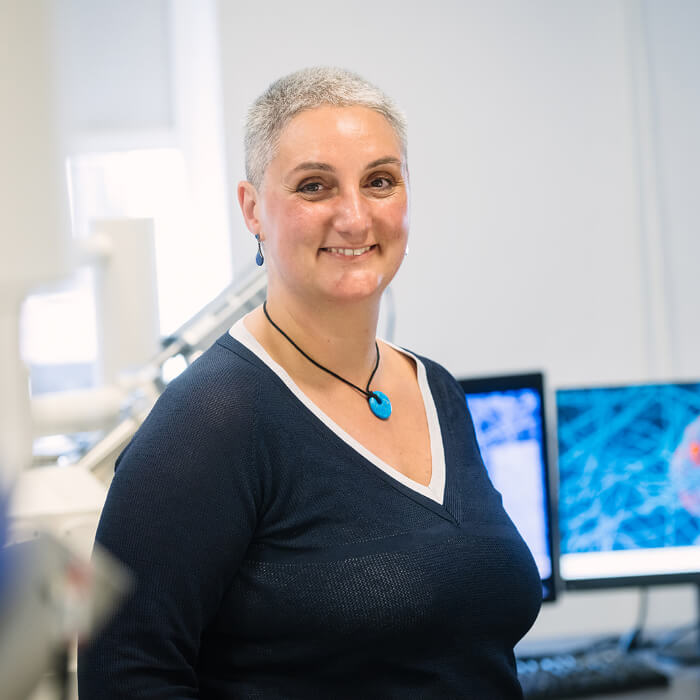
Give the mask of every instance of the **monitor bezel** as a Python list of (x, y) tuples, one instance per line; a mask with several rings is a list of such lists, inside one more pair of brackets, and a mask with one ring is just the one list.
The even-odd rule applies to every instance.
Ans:
[(544, 371), (532, 371), (520, 373), (489, 375), (459, 378), (458, 382), (466, 398), (466, 394), (478, 394), (514, 391), (525, 389), (533, 390), (540, 396), (540, 418), (542, 429), (542, 454), (545, 509), (547, 540), (551, 557), (552, 569), (550, 577), (543, 579), (543, 602), (556, 602), (561, 586), (559, 570), (559, 558), (557, 477), (556, 464), (551, 448), (552, 442), (550, 438), (551, 413), (550, 402), (547, 397)]
[[(700, 586), (700, 572), (686, 572), (647, 574), (643, 573), (623, 576), (619, 576), (565, 579), (560, 564), (559, 579), (561, 590), (572, 591), (599, 590), (608, 589), (685, 584), (692, 584)], [(555, 388), (552, 402), (554, 414), (553, 424), (555, 428), (552, 441), (556, 446), (556, 458), (558, 466), (559, 450), (559, 428), (558, 396), (560, 392), (574, 391), (601, 390), (611, 390), (641, 387), (694, 385), (700, 384), (700, 380), (685, 380), (649, 381), (638, 381), (626, 383), (602, 384), (568, 385)], [(559, 506), (557, 502), (557, 521), (559, 524)], [(560, 559), (566, 556), (560, 549)]]

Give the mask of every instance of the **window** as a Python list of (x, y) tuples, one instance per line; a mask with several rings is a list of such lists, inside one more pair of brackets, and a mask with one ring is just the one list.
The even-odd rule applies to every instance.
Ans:
[[(175, 147), (83, 154), (70, 159), (68, 166), (72, 221), (75, 239), (89, 236), (91, 219), (129, 217), (152, 218), (154, 222), (157, 284), (161, 335), (171, 334), (229, 284), (231, 279), (230, 246), (227, 228), (197, 208), (182, 152)], [(30, 297), (25, 303), (22, 322), (22, 355), (31, 369), (33, 393), (93, 386), (97, 380), (98, 347), (95, 300), (92, 271), (84, 266), (58, 289)]]

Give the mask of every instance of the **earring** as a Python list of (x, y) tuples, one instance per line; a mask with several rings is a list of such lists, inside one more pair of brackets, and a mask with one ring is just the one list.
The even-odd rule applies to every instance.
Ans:
[(262, 252), (260, 235), (256, 233), (255, 237), (258, 243), (258, 249), (255, 260), (258, 266), (262, 266), (264, 262), (264, 257)]

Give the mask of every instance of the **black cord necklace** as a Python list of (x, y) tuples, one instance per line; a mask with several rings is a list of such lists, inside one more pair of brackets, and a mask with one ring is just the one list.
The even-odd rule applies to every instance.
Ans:
[(274, 328), (297, 350), (308, 360), (317, 367), (353, 388), (362, 394), (367, 398), (370, 409), (375, 416), (383, 420), (388, 419), (391, 414), (392, 408), (389, 398), (382, 391), (370, 391), (369, 387), (379, 366), (380, 356), (378, 345), (375, 339), (376, 357), (376, 362), (373, 370), (369, 378), (365, 390), (349, 381), (317, 362), (299, 347), (271, 318), (267, 310), (267, 300), (263, 304), (263, 310), (267, 319)]

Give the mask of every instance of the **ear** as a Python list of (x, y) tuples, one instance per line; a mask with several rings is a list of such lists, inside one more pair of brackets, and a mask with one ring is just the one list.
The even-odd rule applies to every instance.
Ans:
[(255, 187), (249, 181), (242, 181), (238, 183), (237, 192), (239, 204), (247, 227), (250, 232), (254, 234), (259, 234), (262, 229), (261, 223), (259, 217), (259, 195)]

